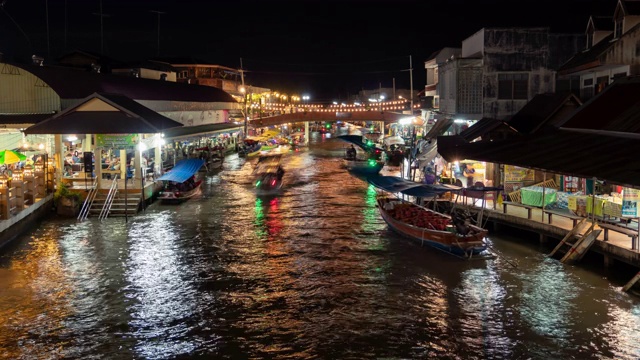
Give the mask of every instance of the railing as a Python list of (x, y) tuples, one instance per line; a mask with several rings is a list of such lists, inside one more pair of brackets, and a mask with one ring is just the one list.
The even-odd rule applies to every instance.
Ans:
[(108, 193), (103, 207), (99, 215), (99, 220), (103, 220), (107, 218), (111, 208), (114, 199), (117, 192), (118, 180), (118, 175), (117, 173), (114, 177), (113, 181)]
[[(530, 186), (538, 186), (548, 188), (557, 189), (557, 186), (554, 179), (552, 178), (543, 182), (537, 183)], [(518, 203), (521, 203), (521, 193), (520, 189), (516, 190), (516, 191), (508, 193), (508, 197), (510, 201)]]
[(95, 178), (91, 189), (87, 195), (87, 196), (80, 211), (78, 218), (78, 221), (83, 221), (84, 219), (85, 221), (88, 216), (91, 207), (93, 203), (98, 192), (97, 179), (98, 178)]

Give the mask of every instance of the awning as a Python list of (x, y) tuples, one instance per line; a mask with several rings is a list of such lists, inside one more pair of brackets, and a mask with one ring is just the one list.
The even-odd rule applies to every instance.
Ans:
[(53, 116), (26, 129), (24, 133), (28, 134), (124, 134), (147, 133), (161, 133), (168, 129), (182, 126), (184, 125), (166, 117), (123, 95), (106, 93), (95, 93), (81, 101), (78, 105), (68, 108)]
[(159, 181), (172, 181), (176, 182), (181, 183), (187, 180), (193, 176), (204, 164), (204, 160), (200, 159), (186, 159), (179, 162), (168, 172), (163, 175), (156, 180)]
[(169, 129), (164, 132), (165, 139), (175, 140), (198, 136), (204, 136), (209, 134), (213, 134), (218, 132), (222, 132), (226, 130), (239, 130), (243, 128), (243, 124), (228, 123), (217, 123), (215, 124), (210, 124), (194, 126), (186, 126)]
[(409, 196), (428, 198), (429, 197), (433, 197), (450, 191), (457, 192), (463, 188), (454, 185), (426, 184), (416, 182), (393, 176), (372, 175), (367, 177), (367, 182), (380, 189), (393, 193), (402, 193)]
[(405, 142), (403, 138), (399, 136), (391, 136), (383, 139), (383, 143), (388, 146), (393, 145), (405, 145)]

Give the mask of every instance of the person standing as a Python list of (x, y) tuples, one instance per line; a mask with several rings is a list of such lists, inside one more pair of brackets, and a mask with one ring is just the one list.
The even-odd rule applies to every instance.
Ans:
[(467, 163), (464, 168), (463, 170), (463, 174), (467, 179), (467, 187), (472, 187), (474, 178), (475, 170), (472, 164)]

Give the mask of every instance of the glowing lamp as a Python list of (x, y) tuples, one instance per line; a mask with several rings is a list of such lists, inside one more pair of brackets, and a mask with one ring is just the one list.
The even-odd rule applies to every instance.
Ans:
[(261, 182), (259, 179), (256, 183), (256, 187), (259, 187), (261, 183)]
[(33, 167), (32, 165), (25, 165), (23, 169), (23, 177), (32, 177), (34, 176), (34, 172)]
[(1, 174), (0, 177), (0, 188), (4, 188), (5, 189), (7, 188), (9, 183), (9, 179), (5, 174)]
[(369, 159), (368, 162), (370, 166), (376, 166), (377, 163), (376, 160), (372, 159)]

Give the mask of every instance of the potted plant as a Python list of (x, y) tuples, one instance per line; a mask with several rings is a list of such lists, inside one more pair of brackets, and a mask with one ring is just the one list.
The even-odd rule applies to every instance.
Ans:
[(56, 207), (56, 212), (60, 215), (74, 217), (78, 215), (79, 211), (80, 203), (82, 195), (79, 192), (70, 190), (68, 186), (62, 182), (59, 182), (57, 186), (56, 192), (54, 194), (54, 203)]

